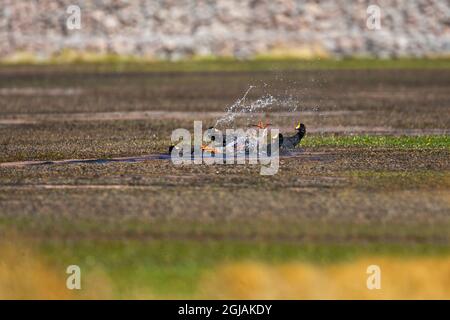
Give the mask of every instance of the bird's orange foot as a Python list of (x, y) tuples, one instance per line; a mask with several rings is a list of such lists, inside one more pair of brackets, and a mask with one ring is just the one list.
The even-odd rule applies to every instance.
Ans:
[(201, 148), (204, 152), (205, 151), (213, 153), (219, 153), (217, 149), (209, 146), (207, 145), (202, 145)]
[(270, 126), (271, 124), (266, 122), (265, 124), (261, 121), (259, 121), (258, 124), (255, 124), (251, 126), (257, 127), (261, 129), (264, 129)]

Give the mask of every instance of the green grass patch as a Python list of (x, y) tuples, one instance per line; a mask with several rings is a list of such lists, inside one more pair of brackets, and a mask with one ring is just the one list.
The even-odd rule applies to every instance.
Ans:
[(437, 69), (450, 68), (450, 58), (420, 59), (409, 58), (393, 59), (351, 58), (347, 59), (315, 59), (307, 60), (295, 58), (284, 58), (265, 56), (247, 60), (240, 60), (232, 58), (196, 58), (178, 61), (157, 60), (128, 56), (123, 56), (111, 55), (68, 55), (56, 56), (47, 60), (39, 60), (29, 56), (23, 59), (9, 60), (0, 61), (0, 69), (20, 66), (78, 71), (120, 72), (124, 71), (173, 72), (238, 71), (296, 70), (321, 69)]
[(379, 148), (413, 149), (450, 149), (450, 136), (446, 135), (409, 136), (381, 136), (365, 135), (349, 136), (327, 135), (310, 135), (302, 141), (302, 146), (309, 147), (356, 147)]

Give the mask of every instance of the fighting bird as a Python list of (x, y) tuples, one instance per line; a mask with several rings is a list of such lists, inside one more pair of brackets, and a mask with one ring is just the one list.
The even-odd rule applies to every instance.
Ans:
[(297, 132), (293, 136), (285, 137), (280, 133), (278, 137), (279, 141), (279, 146), (282, 148), (288, 149), (292, 149), (296, 147), (300, 142), (305, 135), (306, 133), (306, 128), (304, 124), (299, 122), (295, 129), (296, 129)]
[[(272, 139), (278, 139), (280, 149), (285, 150), (294, 149), (302, 140), (306, 133), (306, 128), (304, 124), (299, 122), (295, 129), (297, 132), (292, 136), (284, 136), (281, 133), (276, 136), (272, 137)], [(218, 148), (211, 147), (203, 144), (201, 147), (202, 152), (210, 152), (216, 154), (224, 153), (222, 148), (227, 147), (226, 141), (226, 135), (221, 135), (221, 141), (216, 141), (219, 135), (217, 130), (213, 127), (208, 127), (208, 133), (209, 139), (212, 141), (218, 142)], [(253, 125), (265, 130), (270, 124), (263, 124), (260, 120), (257, 125)], [(248, 147), (249, 141), (246, 139), (244, 147), (245, 152), (248, 152)], [(171, 145), (169, 148), (169, 154), (171, 153), (175, 146)], [(195, 147), (191, 146), (191, 153), (194, 154), (194, 148)], [(236, 143), (234, 141), (230, 143)]]

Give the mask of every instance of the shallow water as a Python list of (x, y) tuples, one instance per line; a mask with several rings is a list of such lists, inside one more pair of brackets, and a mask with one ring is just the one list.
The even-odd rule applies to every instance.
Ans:
[[(159, 154), (152, 154), (141, 156), (112, 158), (84, 159), (74, 159), (58, 160), (24, 161), (0, 163), (0, 167), (30, 166), (53, 165), (65, 165), (88, 164), (97, 164), (120, 163), (136, 163), (148, 161), (163, 160), (171, 160), (171, 155), (166, 153)], [(318, 154), (314, 154), (310, 153), (306, 154), (303, 149), (300, 148), (296, 150), (281, 150), (279, 156), (281, 158), (290, 158), (304, 156), (310, 160), (323, 160), (322, 156)], [(271, 158), (265, 155), (257, 158), (246, 155), (242, 153), (237, 153), (233, 159), (234, 160), (241, 160), (245, 159), (246, 161), (255, 160), (269, 159)], [(213, 156), (209, 154), (202, 154), (203, 159), (220, 157), (220, 155)], [(191, 159), (194, 159), (193, 154)], [(224, 157), (225, 161), (226, 157)]]

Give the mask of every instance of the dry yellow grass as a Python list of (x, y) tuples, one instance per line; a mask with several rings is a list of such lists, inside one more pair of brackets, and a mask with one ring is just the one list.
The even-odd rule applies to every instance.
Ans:
[(11, 244), (3, 244), (0, 249), (1, 254), (0, 267), (0, 299), (68, 299), (73, 298), (73, 294), (65, 286), (64, 275), (64, 271), (62, 271), (60, 276), (35, 257), (30, 251)]
[(300, 45), (294, 46), (282, 43), (280, 43), (267, 52), (260, 53), (256, 58), (263, 59), (297, 59), (302, 60), (325, 59), (330, 59), (330, 53), (324, 47), (317, 43), (312, 43), (304, 45)]
[[(100, 270), (91, 271), (88, 275), (81, 277), (82, 281), (82, 290), (69, 290), (66, 286), (66, 282), (68, 275), (64, 267), (57, 268), (53, 266), (49, 266), (42, 257), (40, 257), (24, 245), (19, 245), (13, 241), (8, 241), (0, 245), (0, 300), (11, 299), (24, 299), (28, 300), (37, 299), (105, 299), (113, 297), (110, 282), (104, 273)], [(91, 284), (87, 288), (83, 288), (83, 283), (87, 283)]]
[[(293, 263), (278, 265), (273, 265), (251, 262), (231, 264), (222, 266), (205, 278), (202, 286), (203, 296), (210, 298), (235, 299), (450, 299), (450, 257), (402, 259), (387, 257), (360, 259), (353, 262), (323, 266), (301, 263)], [(369, 276), (366, 272), (368, 265), (378, 265), (381, 269), (381, 289), (368, 290), (366, 283)]]

